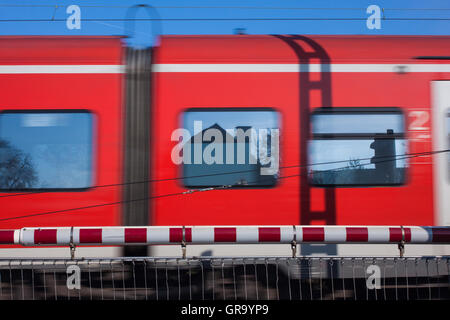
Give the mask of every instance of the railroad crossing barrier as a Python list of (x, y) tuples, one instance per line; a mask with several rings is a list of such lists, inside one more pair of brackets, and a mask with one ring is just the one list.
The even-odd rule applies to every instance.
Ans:
[[(294, 226), (207, 226), (83, 227), (27, 228), (12, 230), (0, 230), (0, 244), (7, 245), (40, 246), (70, 246), (72, 259), (0, 259), (0, 299), (32, 299), (95, 300), (99, 299), (208, 300), (240, 299), (263, 300), (395, 300), (450, 299), (450, 256), (418, 257), (403, 257), (405, 244), (450, 244), (450, 227), (386, 226)], [(258, 258), (216, 257), (186, 257), (186, 246), (198, 244), (269, 244), (291, 244), (292, 257), (262, 257)], [(346, 244), (389, 244), (398, 245), (401, 257), (296, 257), (296, 246), (303, 243)], [(75, 257), (75, 247), (80, 246), (165, 245), (181, 245), (182, 251), (181, 258), (120, 258), (96, 259)]]
[(0, 230), (0, 244), (20, 244), (26, 246), (70, 246), (73, 251), (76, 246), (85, 245), (148, 245), (178, 244), (182, 246), (184, 258), (186, 245), (231, 243), (240, 244), (259, 244), (268, 243), (291, 244), (294, 258), (296, 245), (300, 243), (346, 244), (351, 243), (384, 244), (398, 244), (402, 257), (405, 244), (450, 244), (450, 227), (386, 226), (294, 226), (187, 226), (171, 227), (159, 226), (137, 227), (69, 227), (47, 228), (25, 228), (14, 230)]

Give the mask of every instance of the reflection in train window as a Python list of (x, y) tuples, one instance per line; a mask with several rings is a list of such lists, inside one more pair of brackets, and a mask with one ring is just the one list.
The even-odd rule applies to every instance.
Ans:
[(56, 112), (52, 111), (8, 111), (0, 113), (0, 187), (3, 191), (12, 190), (43, 189), (82, 189), (92, 186), (92, 137), (93, 115), (85, 111)]
[(312, 115), (312, 139), (309, 144), (309, 163), (308, 172), (311, 183), (315, 185), (330, 186), (349, 186), (358, 185), (362, 186), (395, 185), (403, 184), (405, 180), (405, 173), (408, 163), (405, 157), (407, 153), (407, 142), (404, 135), (404, 117), (399, 109), (391, 108), (339, 108), (337, 109), (317, 109)]
[(178, 145), (173, 149), (172, 158), (176, 164), (182, 164), (184, 186), (191, 187), (224, 186), (242, 187), (261, 186), (270, 187), (276, 184), (279, 168), (279, 114), (271, 108), (192, 108), (183, 113), (183, 128), (179, 138), (172, 136), (172, 140), (179, 141)]

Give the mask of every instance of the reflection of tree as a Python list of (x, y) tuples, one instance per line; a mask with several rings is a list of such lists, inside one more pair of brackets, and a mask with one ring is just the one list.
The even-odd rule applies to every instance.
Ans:
[[(349, 162), (348, 169), (364, 169), (362, 165), (361, 164), (361, 160), (359, 159), (354, 159), (350, 158)], [(344, 169), (346, 169), (345, 167)]]
[(365, 167), (370, 163), (362, 163), (360, 159), (356, 159), (350, 158), (347, 166), (321, 170), (314, 170), (310, 169), (308, 173), (310, 180), (313, 184), (324, 185), (350, 185), (354, 184), (365, 185), (374, 185), (397, 184), (403, 183), (405, 175), (405, 167), (396, 167), (392, 172), (392, 174), (386, 174), (378, 169)]
[(37, 183), (38, 179), (35, 169), (34, 169), (29, 155), (14, 147), (7, 141), (0, 139), (0, 188), (5, 189), (23, 189), (32, 188)]

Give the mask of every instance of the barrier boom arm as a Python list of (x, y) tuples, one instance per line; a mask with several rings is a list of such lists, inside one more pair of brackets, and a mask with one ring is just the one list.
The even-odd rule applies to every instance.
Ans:
[(13, 230), (0, 230), (0, 245), (47, 246), (54, 245), (58, 246), (109, 245), (133, 245), (208, 244), (241, 244), (276, 243), (283, 244), (304, 243), (343, 244), (353, 243), (384, 244), (402, 243), (407, 244), (450, 244), (450, 227), (423, 226), (305, 226), (285, 225), (287, 226), (166, 226), (126, 227), (65, 227), (25, 228)]

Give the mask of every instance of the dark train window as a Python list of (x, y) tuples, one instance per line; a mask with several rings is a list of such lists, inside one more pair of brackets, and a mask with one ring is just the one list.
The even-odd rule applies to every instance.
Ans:
[(182, 164), (183, 184), (188, 187), (204, 187), (221, 186), (244, 187), (270, 187), (275, 185), (279, 171), (279, 115), (275, 110), (268, 108), (192, 108), (183, 113), (183, 129), (171, 136), (172, 140), (180, 142), (173, 148), (172, 159), (176, 164)]
[(67, 111), (62, 112), (48, 111), (7, 111), (0, 113), (0, 190), (5, 191), (11, 190), (46, 189), (82, 189), (92, 186), (92, 139), (93, 115), (86, 111)]
[(308, 173), (310, 181), (313, 185), (324, 186), (368, 186), (399, 185), (405, 183), (405, 172), (408, 165), (405, 155), (407, 154), (407, 143), (404, 133), (405, 129), (404, 117), (400, 110), (395, 108), (349, 108), (325, 109), (319, 108), (311, 115), (312, 139), (309, 144), (309, 160)]

